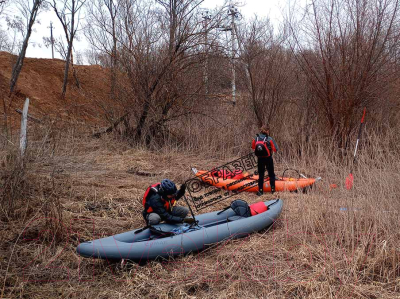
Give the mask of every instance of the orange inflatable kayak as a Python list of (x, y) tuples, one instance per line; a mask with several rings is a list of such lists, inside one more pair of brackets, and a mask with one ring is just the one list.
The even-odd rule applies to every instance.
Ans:
[[(215, 171), (203, 171), (192, 168), (192, 170), (203, 182), (225, 190), (241, 192), (243, 191), (250, 192), (258, 192), (258, 175), (250, 175), (246, 173), (235, 174), (229, 173), (228, 174)], [(281, 192), (284, 191), (294, 191), (312, 186), (317, 181), (321, 179), (320, 177), (316, 178), (301, 178), (281, 177), (277, 177), (275, 184), (275, 191)], [(268, 176), (264, 181), (263, 188), (263, 192), (271, 192), (271, 189)]]

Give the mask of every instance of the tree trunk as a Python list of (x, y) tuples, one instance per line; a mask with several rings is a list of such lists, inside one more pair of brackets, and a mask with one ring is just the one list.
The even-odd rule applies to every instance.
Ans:
[(69, 70), (70, 60), (72, 49), (72, 38), (68, 46), (68, 50), (67, 55), (65, 67), (64, 77), (62, 91), (62, 95), (61, 93), (62, 98), (66, 98), (65, 97), (68, 81), (68, 76)]
[(73, 53), (71, 51), (71, 65), (73, 72), (73, 76), (75, 80), (76, 87), (79, 89), (80, 89), (80, 84), (77, 74), (74, 63)]
[(113, 37), (112, 35), (113, 41), (113, 45), (111, 61), (111, 93), (112, 99), (116, 99), (116, 77), (117, 57), (117, 41), (115, 25), (115, 15), (112, 19), (112, 31)]
[(116, 97), (116, 74), (117, 56), (117, 51), (116, 38), (113, 38), (113, 43), (114, 43), (112, 52), (112, 56), (111, 75), (111, 95), (112, 99), (115, 99)]
[[(75, 15), (76, 11), (75, 6), (75, 1), (72, 1), (71, 16), (70, 32), (69, 41), (68, 38), (67, 30), (65, 30), (66, 35), (68, 42), (68, 47), (66, 61), (64, 76), (62, 92), (62, 98), (66, 98), (65, 97), (68, 81), (68, 77), (70, 61), (71, 61), (73, 47), (73, 43), (75, 32)], [(62, 24), (65, 26), (66, 28), (66, 24)]]
[(138, 125), (137, 124), (135, 139), (138, 140), (141, 138), (146, 119), (147, 119), (148, 113), (150, 106), (150, 101), (147, 99), (146, 99)]
[(9, 137), (8, 130), (8, 125), (7, 110), (5, 98), (3, 96), (3, 109), (4, 109), (3, 114), (4, 128), (4, 132), (7, 139)]
[(79, 89), (80, 89), (80, 84), (77, 74), (75, 67), (73, 63), (71, 63), (71, 64), (73, 71), (73, 76), (75, 80), (76, 87)]
[(27, 31), (22, 47), (21, 51), (13, 68), (12, 73), (10, 84), (10, 96), (13, 92), (15, 87), (20, 73), (22, 69), (27, 48), (29, 43), (29, 39), (32, 32), (32, 27), (35, 21), (41, 2), (41, 0), (35, 0), (31, 13), (30, 18), (27, 29)]

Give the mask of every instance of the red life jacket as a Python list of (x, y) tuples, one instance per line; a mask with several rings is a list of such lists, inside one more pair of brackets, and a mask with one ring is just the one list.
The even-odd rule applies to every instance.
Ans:
[(259, 214), (260, 214), (268, 210), (268, 207), (263, 203), (265, 202), (260, 202), (250, 205), (250, 207), (251, 215), (253, 216)]
[[(151, 213), (153, 212), (153, 208), (147, 204), (147, 200), (151, 192), (152, 193), (156, 193), (158, 192), (158, 188), (160, 185), (160, 183), (156, 183), (147, 188), (143, 197), (142, 203), (144, 208), (147, 213)], [(165, 209), (168, 211), (170, 211), (176, 200), (174, 199), (168, 200), (166, 201), (161, 195), (161, 200), (163, 201)]]

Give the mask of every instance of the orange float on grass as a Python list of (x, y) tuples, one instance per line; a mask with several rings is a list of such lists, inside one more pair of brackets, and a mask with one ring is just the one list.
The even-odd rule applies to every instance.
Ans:
[[(241, 192), (243, 191), (248, 192), (258, 192), (258, 175), (245, 175), (242, 173), (234, 174), (236, 173), (226, 173), (222, 171), (218, 171), (214, 170), (210, 171), (203, 171), (192, 168), (192, 170), (203, 182), (225, 190)], [(321, 179), (320, 177), (316, 178), (303, 178), (281, 177), (277, 177), (275, 184), (275, 192), (290, 191), (294, 191), (310, 187), (317, 181)], [(271, 192), (271, 189), (268, 176), (264, 181), (263, 186), (263, 192)]]

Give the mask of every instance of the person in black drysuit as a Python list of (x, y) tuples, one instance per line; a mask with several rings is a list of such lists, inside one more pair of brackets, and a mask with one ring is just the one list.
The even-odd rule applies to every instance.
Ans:
[(263, 195), (263, 185), (264, 181), (265, 169), (267, 169), (269, 178), (270, 178), (271, 193), (275, 193), (275, 181), (274, 164), (272, 154), (278, 150), (278, 146), (274, 140), (269, 134), (269, 128), (266, 126), (261, 126), (261, 133), (256, 135), (256, 138), (252, 142), (252, 149), (255, 150), (257, 141), (264, 141), (264, 139), (269, 152), (269, 156), (258, 156), (258, 173), (259, 177), (258, 184), (259, 191), (257, 193), (258, 197), (259, 196)]
[(148, 225), (154, 225), (159, 224), (162, 220), (171, 223), (194, 223), (194, 218), (186, 218), (189, 212), (188, 208), (180, 206), (175, 206), (177, 200), (178, 200), (184, 195), (186, 188), (185, 184), (182, 185), (178, 192), (176, 185), (168, 179), (164, 179), (161, 183), (149, 187), (148, 192), (145, 196), (144, 203), (143, 217)]

